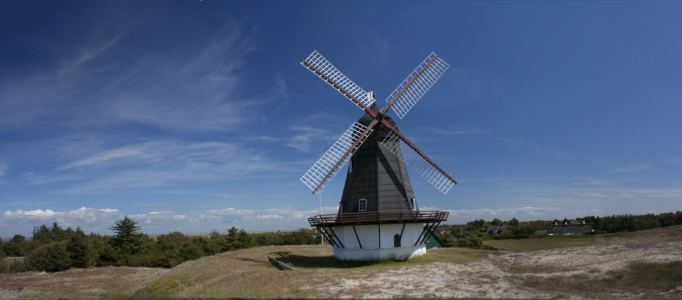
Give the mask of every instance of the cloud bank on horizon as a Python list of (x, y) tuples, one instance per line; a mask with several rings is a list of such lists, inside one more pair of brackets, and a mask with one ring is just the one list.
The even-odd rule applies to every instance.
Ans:
[(153, 3), (47, 3), (43, 6), (17, 2), (0, 3), (0, 237), (30, 233), (34, 226), (53, 223), (105, 234), (114, 221), (128, 215), (138, 221), (147, 234), (174, 231), (205, 233), (235, 226), (251, 231), (289, 230), (307, 226), (306, 216), (335, 212), (346, 175), (340, 174), (318, 199), (298, 179), (362, 113), (298, 63), (316, 49), (357, 84), (381, 98), (388, 94), (432, 51), (438, 54), (452, 66), (398, 125), (459, 177), (459, 184), (444, 196), (412, 172), (412, 183), (421, 206), (451, 211), (449, 223), (461, 223), (480, 218), (535, 220), (594, 215), (657, 213), (682, 209), (682, 123), (680, 119), (682, 88), (682, 37), (674, 31), (682, 26), (682, 3), (509, 3), (393, 2), (388, 12), (384, 2), (334, 3), (307, 2), (273, 3), (266, 9), (248, 1), (198, 2)]

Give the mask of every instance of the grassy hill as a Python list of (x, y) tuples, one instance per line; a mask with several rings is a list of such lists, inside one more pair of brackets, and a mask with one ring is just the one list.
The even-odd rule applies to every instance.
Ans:
[[(369, 263), (365, 262), (342, 262), (332, 257), (333, 249), (328, 245), (274, 246), (238, 250), (185, 262), (171, 269), (118, 267), (76, 269), (54, 273), (1, 274), (0, 297), (43, 298), (86, 298), (121, 297), (274, 298), (402, 297), (491, 298), (558, 298), (581, 297), (614, 298), (682, 298), (682, 226), (645, 231), (592, 237), (555, 237), (539, 239), (485, 241), (489, 245), (506, 249), (502, 251), (489, 251), (455, 248), (430, 249), (425, 256), (402, 262)], [(268, 262), (268, 254), (299, 269), (294, 271), (281, 271)]]

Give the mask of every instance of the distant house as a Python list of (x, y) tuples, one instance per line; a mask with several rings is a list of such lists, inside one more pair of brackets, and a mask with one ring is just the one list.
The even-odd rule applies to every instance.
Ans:
[(505, 231), (509, 228), (509, 225), (489, 225), (485, 231), (485, 233), (490, 234), (499, 234)]
[(572, 224), (568, 225), (554, 225), (550, 227), (552, 234), (557, 235), (568, 235), (575, 234), (592, 233), (593, 231), (592, 224)]
[(535, 229), (533, 235), (548, 235), (550, 233), (550, 229), (549, 228), (545, 228), (543, 229)]

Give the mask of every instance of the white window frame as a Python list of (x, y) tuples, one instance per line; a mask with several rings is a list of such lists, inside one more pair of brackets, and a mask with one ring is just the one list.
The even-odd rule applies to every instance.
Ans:
[(360, 198), (358, 204), (358, 211), (366, 211), (367, 207), (367, 200), (363, 198)]

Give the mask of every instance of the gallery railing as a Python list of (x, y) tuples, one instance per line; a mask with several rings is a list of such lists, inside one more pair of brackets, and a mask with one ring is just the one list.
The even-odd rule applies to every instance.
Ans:
[(444, 211), (376, 211), (374, 212), (364, 212), (333, 214), (328, 214), (309, 217), (308, 220), (311, 226), (330, 225), (358, 224), (367, 223), (390, 223), (413, 222), (427, 222), (446, 221), (450, 212)]

